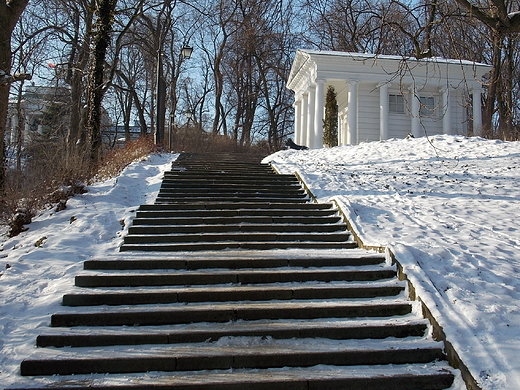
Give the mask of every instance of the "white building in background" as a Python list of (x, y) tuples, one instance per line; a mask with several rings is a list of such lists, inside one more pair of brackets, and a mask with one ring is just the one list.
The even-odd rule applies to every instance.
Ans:
[(474, 135), (479, 135), (482, 124), (481, 95), (484, 75), (490, 71), (489, 65), (460, 60), (450, 60), (438, 58), (417, 59), (404, 57), (328, 51), (298, 50), (292, 65), (287, 87), (295, 92), (295, 143), (321, 149), (323, 145), (323, 125), (326, 90), (331, 85), (335, 88), (339, 113), (338, 124), (338, 139), (339, 145), (406, 137), (409, 133), (416, 137), (438, 134), (467, 134), (471, 125)]
[[(72, 102), (70, 88), (65, 86), (38, 86), (33, 83), (24, 87), (20, 102), (13, 100), (9, 102), (7, 122), (6, 141), (11, 144), (19, 141), (18, 135), (24, 144), (34, 139), (45, 134), (52, 136), (64, 136), (70, 128), (70, 106)], [(106, 109), (103, 106), (101, 123), (104, 137), (112, 142), (113, 137), (125, 132), (119, 126), (113, 126), (112, 121)], [(59, 123), (53, 124), (59, 128), (50, 128), (54, 125), (44, 125), (44, 119), (46, 114), (56, 116)]]
[[(16, 142), (19, 123), (21, 120), (22, 137), (25, 142), (29, 141), (35, 134), (42, 135), (44, 131), (44, 127), (41, 123), (45, 113), (52, 104), (70, 105), (70, 90), (66, 87), (60, 87), (38, 86), (32, 84), (25, 86), (20, 106), (21, 113), (17, 111), (17, 101), (10, 101), (8, 107), (7, 130), (6, 134), (7, 138), (7, 142)], [(63, 117), (63, 125), (67, 125), (69, 121), (69, 117)]]

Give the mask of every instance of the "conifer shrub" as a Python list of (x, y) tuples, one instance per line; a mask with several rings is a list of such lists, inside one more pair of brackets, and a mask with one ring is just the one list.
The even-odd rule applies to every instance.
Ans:
[(326, 96), (325, 111), (325, 117), (323, 125), (323, 143), (325, 147), (332, 147), (338, 145), (338, 108), (337, 101), (336, 97), (337, 95), (333, 86), (329, 86), (327, 90)]

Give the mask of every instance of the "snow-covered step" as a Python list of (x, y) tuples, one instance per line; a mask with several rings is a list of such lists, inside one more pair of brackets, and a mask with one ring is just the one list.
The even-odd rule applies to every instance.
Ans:
[[(205, 204), (195, 205), (189, 209), (181, 208), (177, 205), (171, 205), (158, 206), (155, 210), (141, 207), (136, 214), (136, 219), (171, 218), (178, 218), (187, 217), (191, 218), (196, 217), (200, 218), (215, 217), (238, 217), (242, 216), (249, 217), (256, 216), (279, 217), (283, 217), (287, 218), (297, 216), (304, 217), (320, 217), (337, 216), (337, 210), (332, 208), (318, 208), (301, 207), (289, 209), (279, 208), (233, 208), (225, 206), (221, 206), (218, 208), (207, 209), (209, 205)], [(165, 206), (177, 206), (174, 208)]]
[(223, 189), (221, 188), (213, 188), (195, 187), (188, 189), (177, 189), (161, 188), (158, 195), (158, 198), (165, 197), (177, 198), (206, 197), (213, 197), (217, 199), (222, 198), (232, 198), (236, 196), (241, 197), (264, 198), (297, 198), (302, 199), (307, 197), (303, 189), (299, 188), (294, 189), (292, 186), (287, 186), (283, 188), (263, 190), (262, 188), (257, 188), (254, 186), (240, 189), (232, 188)]
[(412, 311), (412, 303), (401, 300), (372, 299), (365, 301), (304, 301), (252, 302), (193, 304), (173, 304), (157, 306), (151, 305), (146, 305), (127, 307), (119, 307), (82, 310), (78, 308), (72, 308), (66, 312), (58, 313), (51, 315), (51, 326), (71, 327), (76, 326), (124, 326), (147, 325), (161, 325), (203, 322), (210, 322), (247, 321), (265, 319), (306, 319), (329, 318), (378, 317), (405, 315)]
[(230, 225), (235, 227), (243, 225), (247, 227), (254, 226), (259, 226), (262, 224), (276, 228), (276, 224), (286, 226), (289, 232), (292, 228), (297, 229), (302, 227), (297, 225), (310, 225), (317, 226), (331, 224), (337, 224), (336, 228), (346, 229), (345, 224), (340, 224), (341, 218), (335, 215), (327, 216), (307, 216), (303, 215), (290, 217), (285, 216), (259, 215), (242, 215), (240, 216), (189, 216), (181, 217), (173, 216), (146, 218), (135, 218), (130, 229), (143, 226), (150, 226), (149, 230), (153, 230), (153, 226), (157, 225), (174, 227), (172, 226), (179, 226), (182, 230), (192, 225), (200, 226), (214, 226), (219, 225), (223, 227)]
[(301, 184), (298, 182), (283, 183), (266, 181), (265, 182), (245, 183), (230, 183), (226, 181), (219, 182), (212, 179), (203, 183), (193, 180), (179, 180), (171, 179), (163, 182), (160, 188), (161, 192), (174, 191), (181, 193), (191, 191), (192, 188), (198, 188), (205, 191), (232, 192), (242, 191), (247, 192), (260, 192), (281, 191), (279, 190), (288, 191), (301, 192), (302, 188)]
[(150, 234), (139, 234), (127, 235), (124, 240), (125, 244), (148, 243), (174, 243), (179, 242), (183, 243), (198, 242), (220, 242), (224, 241), (241, 242), (275, 242), (279, 241), (284, 242), (301, 242), (348, 242), (351, 238), (351, 233), (346, 231), (327, 233), (315, 233), (304, 235), (298, 233), (288, 232), (242, 232), (223, 233), (212, 233), (198, 234), (192, 233)]
[(279, 320), (238, 321), (222, 323), (198, 323), (162, 326), (120, 327), (76, 328), (56, 328), (38, 336), (36, 344), (40, 347), (68, 347), (152, 344), (195, 343), (207, 341), (216, 341), (224, 337), (260, 337), (277, 339), (324, 338), (335, 340), (356, 339), (382, 339), (390, 337), (401, 338), (414, 336), (421, 337), (425, 335), (428, 328), (427, 320), (417, 318), (412, 315), (393, 318), (355, 319)]
[(194, 190), (201, 194), (226, 194), (230, 195), (239, 194), (262, 194), (297, 195), (301, 195), (305, 193), (301, 186), (289, 185), (282, 185), (260, 186), (255, 184), (236, 186), (238, 185), (227, 185), (224, 183), (217, 185), (191, 186), (177, 186), (171, 183), (160, 187), (160, 194), (178, 194), (182, 196), (188, 195), (192, 195)]
[[(213, 222), (206, 224), (199, 224), (192, 220), (186, 220), (189, 225), (180, 223), (176, 223), (170, 219), (157, 221), (162, 224), (151, 224), (145, 225), (141, 221), (138, 226), (134, 221), (134, 226), (129, 228), (129, 234), (136, 235), (169, 234), (177, 234), (216, 233), (250, 233), (273, 232), (280, 233), (293, 232), (304, 233), (345, 232), (347, 228), (343, 225), (332, 223), (312, 223), (298, 224), (276, 223), (268, 222), (260, 224), (256, 223), (233, 223), (227, 219), (226, 224), (217, 224)], [(155, 223), (156, 221), (150, 221)]]
[(172, 182), (183, 181), (202, 184), (207, 183), (219, 183), (225, 180), (227, 182), (233, 184), (251, 184), (252, 180), (251, 176), (254, 175), (254, 181), (261, 184), (266, 183), (278, 183), (299, 184), (298, 179), (293, 175), (276, 174), (272, 171), (264, 174), (256, 174), (248, 169), (244, 170), (230, 170), (222, 172), (220, 171), (198, 171), (200, 170), (177, 172), (179, 171), (168, 171), (164, 173), (164, 182), (168, 183)]
[(163, 204), (178, 203), (182, 204), (216, 202), (222, 201), (223, 202), (227, 202), (231, 200), (235, 202), (241, 202), (245, 203), (254, 202), (283, 203), (294, 203), (298, 204), (303, 202), (307, 199), (304, 197), (294, 197), (272, 196), (266, 196), (262, 197), (255, 194), (248, 196), (237, 196), (233, 197), (226, 195), (221, 196), (209, 195), (197, 196), (194, 193), (194, 196), (177, 197), (173, 196), (171, 197), (167, 195), (163, 196), (157, 197), (155, 203), (158, 204)]
[(155, 252), (175, 252), (198, 251), (235, 250), (260, 250), (283, 249), (291, 249), (295, 248), (306, 249), (340, 249), (353, 248), (357, 247), (357, 242), (353, 241), (323, 242), (317, 241), (237, 241), (229, 240), (231, 241), (220, 241), (188, 243), (145, 243), (125, 244), (120, 247), (121, 252), (130, 251)]
[(138, 212), (157, 211), (176, 211), (178, 212), (194, 210), (203, 213), (206, 211), (216, 211), (220, 212), (225, 210), (227, 211), (231, 210), (237, 212), (250, 212), (255, 210), (262, 211), (270, 210), (275, 213), (282, 211), (288, 214), (295, 210), (306, 211), (314, 210), (318, 211), (323, 210), (332, 211), (336, 214), (337, 210), (331, 203), (297, 203), (293, 204), (281, 203), (253, 202), (209, 202), (205, 203), (199, 202), (195, 204), (166, 204), (162, 205), (152, 204), (144, 204), (139, 207)]
[(21, 375), (64, 375), (96, 373), (118, 373), (160, 371), (222, 370), (248, 368), (260, 369), (290, 367), (310, 367), (322, 364), (337, 366), (429, 363), (444, 358), (442, 344), (418, 338), (391, 340), (332, 340), (320, 339), (278, 340), (245, 337), (227, 339), (214, 343), (192, 343), (184, 345), (159, 346), (147, 345), (65, 349), (55, 350), (43, 349), (30, 358), (23, 361), (21, 367)]
[[(322, 365), (294, 370), (284, 369), (267, 369), (249, 370), (245, 369), (179, 372), (173, 374), (156, 372), (147, 375), (130, 373), (123, 376), (115, 374), (93, 375), (57, 376), (48, 379), (44, 378), (40, 381), (55, 388), (80, 390), (105, 389), (110, 388), (132, 390), (151, 388), (161, 390), (181, 389), (200, 390), (204, 389), (219, 390), (258, 390), (262, 389), (277, 390), (342, 390), (346, 389), (409, 390), (425, 389), (437, 390), (450, 388), (454, 377), (448, 364), (444, 362), (435, 362), (417, 365), (412, 364), (364, 366), (332, 366)], [(32, 385), (26, 389), (44, 389), (42, 385), (36, 388)]]
[(348, 281), (369, 281), (396, 278), (396, 268), (387, 268), (347, 269), (338, 267), (318, 269), (293, 268), (289, 269), (260, 270), (256, 269), (246, 270), (228, 270), (194, 271), (151, 273), (127, 273), (85, 274), (76, 276), (75, 285), (79, 287), (128, 287), (151, 286), (196, 285), (206, 285), (231, 283), (238, 284), (275, 283), (298, 282), (307, 282), (314, 281), (319, 282)]
[(341, 283), (324, 283), (320, 284), (310, 283), (244, 286), (215, 286), (207, 287), (203, 286), (136, 290), (124, 290), (116, 291), (110, 290), (91, 292), (73, 293), (64, 295), (62, 303), (65, 306), (127, 305), (179, 303), (204, 302), (254, 301), (285, 300), (346, 299), (368, 298), (390, 296), (396, 296), (405, 290), (405, 283), (392, 281), (384, 283), (349, 284)]
[(193, 270), (225, 268), (230, 269), (240, 269), (244, 268), (253, 269), (279, 268), (286, 267), (356, 267), (381, 264), (385, 262), (385, 255), (356, 248), (344, 250), (327, 250), (287, 251), (256, 252), (252, 251), (226, 251), (225, 253), (218, 251), (208, 251), (195, 255), (189, 251), (177, 254), (156, 254), (144, 256), (119, 256), (112, 258), (85, 260), (84, 265), (84, 270), (145, 270), (162, 269)]

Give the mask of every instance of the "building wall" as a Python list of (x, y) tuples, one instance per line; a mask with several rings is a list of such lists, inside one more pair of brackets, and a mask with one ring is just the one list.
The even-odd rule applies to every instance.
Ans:
[(358, 142), (377, 141), (380, 139), (379, 112), (379, 90), (374, 88), (376, 86), (368, 83), (359, 83), (358, 88)]
[[(358, 94), (358, 125), (357, 142), (380, 141), (380, 92), (376, 84), (360, 82), (357, 88)], [(405, 138), (411, 131), (411, 104), (412, 94), (395, 87), (388, 90), (389, 95), (403, 95), (404, 105), (404, 113), (397, 113), (389, 112), (389, 138)], [(434, 111), (420, 117), (421, 129), (421, 134), (434, 135), (443, 133), (443, 117), (444, 113), (442, 95), (437, 89), (430, 89), (419, 92), (420, 97), (434, 97)], [(453, 91), (450, 97), (451, 104), (452, 134), (467, 134), (467, 122), (459, 119), (464, 117), (465, 110), (461, 103), (462, 95)], [(348, 112), (347, 107), (347, 89), (338, 94), (337, 99), (340, 112)]]

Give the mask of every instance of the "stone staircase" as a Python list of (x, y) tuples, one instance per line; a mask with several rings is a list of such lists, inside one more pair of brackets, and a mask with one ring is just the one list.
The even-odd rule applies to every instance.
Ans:
[(38, 336), (36, 353), (21, 363), (21, 373), (25, 378), (17, 388), (130, 389), (307, 389), (449, 389), (454, 379), (453, 371), (446, 362), (441, 343), (431, 340), (428, 322), (415, 314), (414, 303), (407, 299), (404, 283), (397, 280), (395, 267), (386, 263), (383, 255), (358, 249), (333, 205), (312, 204), (298, 182), (290, 176), (276, 175), (269, 167), (253, 162), (238, 162), (229, 157), (182, 155), (166, 176), (155, 204), (141, 206), (117, 257), (85, 261), (84, 272), (75, 278), (76, 291), (63, 297), (63, 311), (51, 315), (51, 328)]
[(332, 205), (310, 203), (307, 195), (295, 175), (277, 175), (269, 165), (254, 162), (234, 161), (219, 155), (206, 155), (202, 162), (197, 155), (183, 154), (173, 165), (171, 171), (166, 173), (155, 204), (140, 207), (122, 247), (121, 251), (188, 251), (234, 249), (315, 248), (347, 248), (356, 246), (340, 217)]

